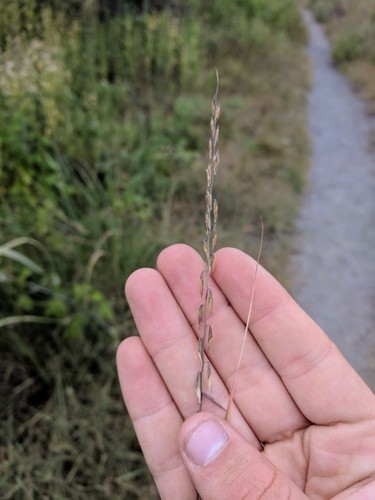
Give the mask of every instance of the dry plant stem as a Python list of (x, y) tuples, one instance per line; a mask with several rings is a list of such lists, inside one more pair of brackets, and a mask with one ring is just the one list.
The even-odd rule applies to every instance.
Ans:
[(244, 352), (246, 338), (249, 330), (249, 326), (251, 318), (253, 307), (256, 284), (256, 280), (258, 271), (260, 258), (262, 250), (264, 234), (264, 226), (262, 217), (260, 216), (261, 231), (261, 235), (257, 258), (253, 281), (247, 319), (246, 325), (244, 330), (241, 348), (236, 368), (234, 375), (225, 417), (225, 420), (229, 421), (233, 404), (236, 383), (237, 377), (243, 356)]
[[(208, 317), (212, 314), (213, 300), (212, 290), (209, 286), (209, 277), (212, 271), (214, 263), (214, 250), (217, 238), (218, 203), (213, 197), (213, 191), (214, 183), (218, 168), (219, 162), (218, 140), (219, 136), (218, 120), (220, 115), (220, 105), (218, 101), (219, 78), (217, 70), (215, 70), (217, 82), (216, 90), (212, 100), (212, 106), (210, 124), (209, 152), (207, 170), (206, 168), (207, 180), (207, 184), (205, 198), (206, 203), (205, 220), (205, 236), (203, 242), (203, 246), (205, 261), (205, 268), (202, 272), (200, 278), (200, 286), (201, 296), (204, 297), (204, 302), (200, 305), (198, 313), (199, 330), (200, 334), (198, 344), (197, 358), (200, 365), (200, 370), (197, 375), (196, 384), (196, 393), (199, 405), (198, 412), (202, 411), (202, 405), (204, 396), (216, 404), (215, 400), (203, 390), (204, 372), (206, 366), (206, 373), (208, 389), (211, 389), (212, 380), (210, 363), (206, 360), (205, 349), (207, 344), (208, 348), (212, 339), (212, 330), (211, 326), (208, 322)], [(202, 499), (197, 491), (196, 500)]]
[(209, 286), (209, 279), (214, 263), (214, 250), (217, 237), (217, 229), (218, 205), (216, 200), (213, 196), (214, 184), (219, 164), (219, 153), (218, 149), (219, 131), (218, 121), (220, 114), (220, 105), (218, 101), (219, 81), (219, 77), (216, 70), (216, 90), (212, 100), (210, 127), (211, 132), (208, 145), (208, 162), (206, 171), (207, 177), (207, 183), (205, 199), (206, 201), (205, 224), (205, 235), (203, 241), (203, 248), (205, 260), (205, 268), (202, 272), (200, 278), (200, 287), (201, 295), (204, 299), (202, 304), (199, 307), (198, 316), (199, 330), (198, 351), (197, 355), (200, 369), (197, 375), (195, 389), (199, 405), (198, 411), (202, 411), (203, 393), (203, 383), (206, 375), (208, 388), (210, 391), (212, 379), (210, 363), (206, 360), (205, 348), (208, 347), (212, 339), (212, 329), (208, 319), (212, 312), (213, 302), (212, 290)]
[(205, 261), (205, 268), (202, 272), (200, 278), (200, 287), (201, 295), (204, 299), (199, 308), (198, 316), (199, 328), (199, 336), (197, 357), (200, 367), (196, 380), (196, 392), (199, 405), (198, 411), (202, 411), (202, 405), (204, 393), (203, 388), (203, 384), (206, 376), (209, 391), (212, 383), (211, 366), (206, 357), (204, 348), (208, 347), (212, 339), (212, 329), (208, 319), (212, 312), (213, 302), (213, 295), (212, 290), (209, 286), (209, 277), (212, 271), (214, 263), (214, 252), (217, 236), (218, 206), (216, 199), (214, 199), (213, 194), (214, 183), (218, 168), (219, 162), (218, 140), (219, 134), (218, 120), (220, 115), (220, 105), (218, 101), (218, 96), (219, 80), (217, 71), (216, 70), (217, 83), (216, 90), (212, 100), (212, 108), (211, 113), (208, 164), (206, 169), (207, 179), (207, 184), (205, 196), (206, 207), (205, 216), (205, 236), (203, 242), (203, 246)]

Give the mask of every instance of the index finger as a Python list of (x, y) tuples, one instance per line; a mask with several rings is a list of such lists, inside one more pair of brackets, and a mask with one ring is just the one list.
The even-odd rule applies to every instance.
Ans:
[[(259, 268), (250, 330), (264, 353), (277, 372), (303, 414), (313, 423), (327, 425), (338, 422), (352, 422), (368, 418), (375, 415), (375, 399), (373, 393), (342, 355), (335, 345), (313, 320), (304, 312), (281, 285), (264, 268)], [(213, 277), (240, 317), (245, 321), (248, 312), (250, 292), (256, 263), (252, 258), (239, 250), (230, 247), (217, 251)]]

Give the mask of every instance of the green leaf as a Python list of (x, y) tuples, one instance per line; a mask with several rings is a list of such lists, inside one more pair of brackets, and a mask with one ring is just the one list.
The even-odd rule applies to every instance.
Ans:
[(84, 328), (86, 321), (85, 315), (81, 313), (77, 313), (72, 319), (65, 329), (64, 336), (67, 340), (79, 340), (83, 338)]
[(23, 311), (31, 311), (33, 307), (33, 301), (29, 295), (24, 294), (20, 294), (17, 299), (16, 304), (17, 309)]
[(109, 321), (113, 320), (114, 316), (114, 314), (111, 306), (109, 302), (105, 300), (103, 300), (99, 305), (99, 312), (104, 321)]
[(66, 303), (61, 300), (53, 298), (48, 301), (45, 310), (46, 315), (58, 318), (62, 318), (66, 316), (68, 313), (68, 308)]

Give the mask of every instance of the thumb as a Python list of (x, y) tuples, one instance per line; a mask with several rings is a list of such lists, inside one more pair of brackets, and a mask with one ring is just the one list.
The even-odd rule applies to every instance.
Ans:
[(218, 499), (226, 500), (243, 499), (274, 499), (280, 500), (289, 499), (298, 500), (307, 498), (297, 486), (277, 469), (265, 456), (239, 434), (227, 423), (208, 413), (197, 413), (186, 420), (183, 424), (180, 431), (180, 452), (192, 480), (198, 492), (203, 500)]

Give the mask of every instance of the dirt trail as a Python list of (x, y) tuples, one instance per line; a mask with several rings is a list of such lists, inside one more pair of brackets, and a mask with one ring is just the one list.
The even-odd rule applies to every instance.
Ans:
[(309, 122), (313, 151), (307, 190), (298, 221), (291, 266), (293, 294), (298, 301), (330, 336), (349, 360), (370, 385), (375, 390), (375, 151), (370, 149), (370, 136), (375, 124), (373, 119), (366, 114), (365, 105), (351, 90), (346, 80), (332, 67), (329, 46), (320, 25), (316, 24), (309, 13), (303, 13), (310, 35), (309, 52), (311, 57), (313, 73), (313, 82), (309, 102)]

